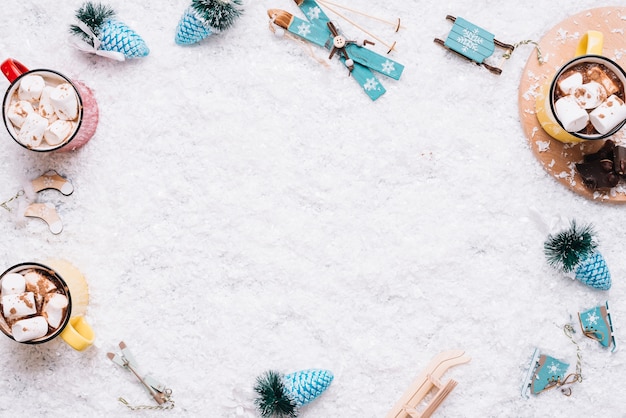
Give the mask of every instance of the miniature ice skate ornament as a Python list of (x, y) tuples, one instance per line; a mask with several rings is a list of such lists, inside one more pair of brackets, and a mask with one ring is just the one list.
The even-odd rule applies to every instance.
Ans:
[[(540, 353), (539, 349), (535, 349), (532, 356), (529, 367), (522, 384), (522, 396), (529, 399), (529, 394), (536, 395), (547, 390), (582, 381), (582, 376), (579, 372), (567, 374), (569, 368), (569, 364), (551, 356)], [(562, 389), (562, 393), (568, 396), (571, 395), (571, 390)]]
[(191, 4), (184, 12), (178, 24), (175, 38), (175, 42), (180, 45), (189, 45), (194, 44), (206, 38), (214, 33), (220, 32), (230, 28), (241, 14), (241, 0), (192, 0)]
[(76, 11), (77, 23), (70, 26), (70, 32), (81, 39), (74, 42), (74, 46), (83, 51), (123, 62), (126, 58), (135, 58), (144, 57), (149, 54), (149, 49), (142, 37), (124, 23), (115, 19), (115, 11), (111, 8), (100, 3), (87, 2)]
[(535, 349), (530, 363), (528, 372), (522, 386), (522, 395), (527, 398), (529, 393), (536, 395), (544, 391), (563, 384), (569, 364), (548, 355), (541, 354), (538, 349)]
[(617, 350), (617, 346), (614, 333), (612, 319), (610, 313), (608, 301), (603, 305), (594, 307), (578, 314), (580, 325), (585, 336), (599, 342), (604, 347), (610, 348), (612, 346), (611, 352), (615, 352)]
[(552, 266), (566, 274), (593, 288), (601, 290), (609, 290), (611, 286), (611, 276), (606, 263), (601, 253), (597, 251), (597, 243), (592, 225), (579, 226), (573, 219), (569, 227), (554, 234), (550, 234), (544, 244), (544, 250), (548, 263)]
[(320, 369), (308, 369), (285, 375), (275, 371), (268, 371), (257, 378), (254, 389), (258, 396), (255, 403), (262, 418), (287, 418), (296, 417), (300, 408), (320, 396), (330, 385), (334, 377), (331, 371)]

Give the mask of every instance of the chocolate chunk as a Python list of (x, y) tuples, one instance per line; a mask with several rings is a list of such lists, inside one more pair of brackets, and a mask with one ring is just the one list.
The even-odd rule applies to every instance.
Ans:
[(626, 173), (626, 147), (616, 146), (614, 150), (614, 156), (613, 160), (614, 164), (614, 171), (620, 176), (624, 177)]
[(576, 168), (581, 177), (585, 186), (593, 190), (606, 190), (616, 186), (619, 181), (619, 176), (614, 171), (614, 167), (612, 159), (603, 159), (589, 162), (579, 163), (576, 164)]
[(611, 140), (606, 140), (604, 144), (600, 150), (593, 154), (589, 154), (584, 156), (584, 163), (606, 159), (613, 159), (613, 155), (615, 146), (615, 142)]

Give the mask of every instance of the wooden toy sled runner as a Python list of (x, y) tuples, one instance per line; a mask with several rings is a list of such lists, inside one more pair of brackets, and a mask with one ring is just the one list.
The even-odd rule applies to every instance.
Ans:
[[(448, 350), (440, 353), (433, 358), (428, 366), (413, 382), (407, 390), (386, 416), (386, 418), (426, 418), (430, 417), (443, 401), (447, 397), (457, 384), (456, 380), (450, 379), (445, 385), (440, 380), (445, 372), (453, 366), (466, 363), (470, 361), (471, 357), (467, 356), (463, 350)], [(436, 390), (435, 395), (421, 412), (417, 409), (431, 390)]]
[(460, 17), (455, 17), (447, 14), (446, 19), (453, 22), (453, 26), (446, 40), (435, 38), (434, 42), (442, 46), (464, 58), (477, 64), (483, 66), (491, 72), (498, 75), (502, 74), (502, 69), (488, 64), (484, 61), (493, 54), (496, 46), (505, 50), (505, 54), (502, 59), (506, 59), (513, 52), (515, 46), (496, 40), (494, 35)]

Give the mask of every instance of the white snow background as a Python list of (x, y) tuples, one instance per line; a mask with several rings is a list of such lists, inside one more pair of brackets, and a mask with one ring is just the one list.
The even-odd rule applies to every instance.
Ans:
[[(238, 405), (248, 405), (256, 376), (271, 368), (286, 373), (308, 368), (332, 369), (336, 377), (327, 392), (300, 411), (301, 418), (382, 418), (439, 351), (463, 349), (473, 360), (449, 370), (443, 378), (460, 382), (433, 416), (442, 417), (625, 417), (626, 371), (623, 351), (612, 354), (581, 334), (575, 313), (609, 300), (619, 343), (626, 318), (624, 274), (625, 207), (579, 197), (546, 173), (529, 148), (518, 117), (518, 88), (523, 67), (534, 51), (530, 45), (518, 47), (498, 77), (434, 44), (435, 36), (445, 39), (451, 27), (446, 14), (464, 17), (509, 43), (540, 38), (554, 25), (584, 10), (607, 5), (591, 0), (538, 2), (355, 0), (348, 5), (386, 19), (400, 17), (405, 28), (396, 33), (383, 23), (355, 18), (383, 40), (398, 41), (391, 58), (406, 66), (400, 81), (379, 77), (388, 93), (372, 103), (336, 58), (323, 67), (299, 43), (271, 34), (266, 9), (280, 8), (302, 17), (292, 0), (244, 1), (245, 13), (231, 29), (187, 48), (174, 44), (175, 28), (188, 0), (109, 1), (119, 18), (142, 36), (152, 51), (148, 57), (120, 63), (80, 52), (70, 46), (68, 28), (81, 1), (4, 0), (0, 20), (0, 58), (16, 58), (30, 68), (51, 68), (90, 85), (100, 106), (100, 120), (95, 137), (77, 152), (37, 154), (19, 147), (2, 128), (0, 162), (0, 201), (14, 195), (24, 183), (53, 168), (71, 180), (76, 191), (68, 198), (52, 191), (41, 193), (38, 200), (55, 204), (65, 225), (62, 234), (52, 235), (40, 219), (18, 220), (6, 210), (0, 213), (2, 270), (21, 262), (60, 258), (68, 260), (87, 276), (91, 299), (86, 317), (98, 336), (94, 347), (76, 353), (59, 339), (35, 347), (0, 338), (0, 417), (121, 417), (125, 416), (236, 417)], [(548, 217), (559, 215), (593, 225), (614, 280), (608, 292), (594, 291), (553, 271), (543, 256), (544, 233), (528, 218), (532, 206)], [(521, 376), (535, 347), (574, 366), (577, 349), (561, 330), (570, 321), (582, 351), (583, 382), (573, 386), (570, 398), (554, 389), (525, 401), (520, 395)], [(171, 411), (130, 411), (117, 400), (121, 395), (132, 404), (155, 405), (135, 377), (105, 358), (124, 339), (141, 367), (172, 389), (176, 407)], [(313, 46), (314, 55), (325, 60), (329, 52)], [(360, 32), (339, 21), (348, 35)]]

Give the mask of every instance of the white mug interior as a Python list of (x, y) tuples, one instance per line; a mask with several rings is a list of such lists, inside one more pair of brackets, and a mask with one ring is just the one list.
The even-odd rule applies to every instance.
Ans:
[[(51, 70), (43, 69), (35, 69), (22, 74), (17, 78), (14, 81), (6, 92), (3, 103), (3, 116), (5, 125), (12, 138), (20, 145), (30, 150), (42, 152), (52, 151), (60, 148), (68, 144), (76, 135), (81, 125), (83, 113), (82, 99), (74, 84), (66, 77), (61, 74)], [(27, 146), (18, 139), (18, 132), (11, 121), (8, 117), (8, 109), (11, 104), (12, 99), (16, 93), (19, 87), (21, 79), (27, 75), (39, 75), (44, 78), (47, 86), (55, 87), (61, 84), (68, 83), (72, 86), (78, 102), (78, 115), (72, 131), (64, 141), (56, 145), (48, 145), (44, 140), (40, 146), (33, 148)]]
[[(58, 336), (68, 324), (71, 314), (71, 296), (69, 292), (69, 288), (63, 279), (52, 269), (42, 264), (36, 263), (24, 263), (13, 266), (0, 275), (0, 281), (6, 275), (10, 273), (19, 273), (23, 271), (31, 269), (45, 272), (46, 276), (53, 281), (57, 288), (62, 290), (62, 294), (66, 296), (68, 300), (68, 304), (65, 315), (58, 328), (42, 337), (32, 340), (21, 342), (24, 344), (37, 344), (49, 341)], [(0, 330), (11, 339), (13, 339), (11, 328), (0, 311)]]
[[(550, 88), (549, 96), (550, 108), (552, 114), (557, 123), (565, 130), (555, 111), (555, 102), (557, 83), (560, 76), (573, 67), (582, 63), (595, 63), (604, 65), (618, 77), (621, 83), (621, 97), (626, 100), (626, 72), (615, 62), (603, 56), (597, 55), (586, 55), (577, 57), (565, 64), (557, 73), (553, 79)], [(595, 140), (607, 138), (615, 133), (625, 125), (626, 119), (618, 124), (606, 134), (586, 134), (578, 132), (567, 132), (576, 137), (587, 140)]]

